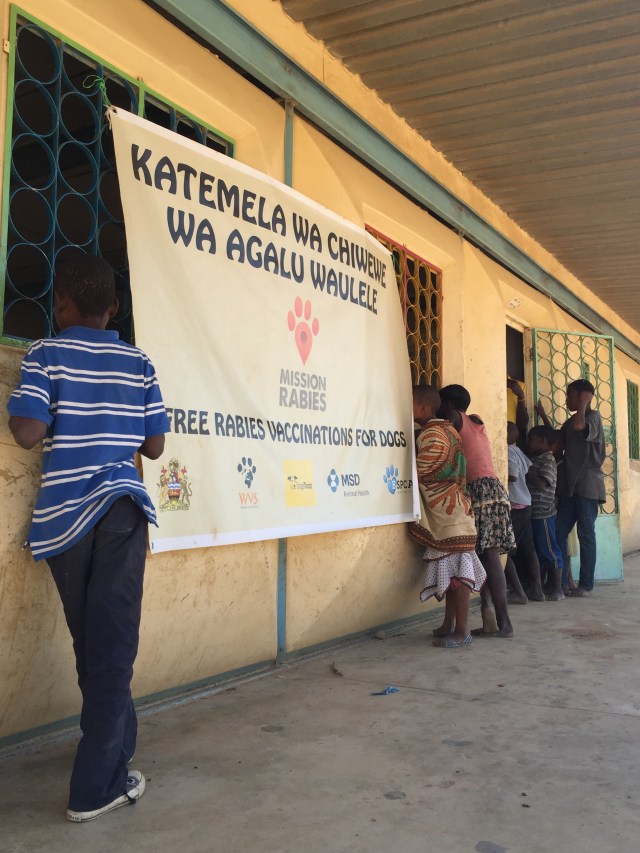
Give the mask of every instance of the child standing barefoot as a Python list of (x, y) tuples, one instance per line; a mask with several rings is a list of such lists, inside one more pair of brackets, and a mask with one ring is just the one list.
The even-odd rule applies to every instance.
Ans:
[(468, 645), (473, 641), (467, 627), (470, 591), (479, 591), (487, 576), (475, 552), (476, 532), (471, 504), (464, 492), (466, 464), (459, 437), (449, 422), (435, 418), (435, 413), (440, 405), (440, 398), (436, 389), (430, 386), (414, 386), (413, 393), (414, 419), (422, 428), (416, 440), (418, 480), (423, 506), (423, 516), (420, 524), (410, 524), (410, 532), (417, 541), (426, 546), (424, 557), (426, 568), (424, 586), (420, 596), (423, 602), (434, 595), (438, 601), (446, 600), (445, 622), (433, 642), (436, 647), (453, 648)]

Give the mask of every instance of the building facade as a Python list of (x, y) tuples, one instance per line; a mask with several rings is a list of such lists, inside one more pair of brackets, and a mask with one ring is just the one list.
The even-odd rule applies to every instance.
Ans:
[[(115, 267), (122, 307), (115, 323), (123, 336), (132, 337), (125, 239), (113, 154), (102, 112), (109, 101), (261, 170), (375, 234), (393, 253), (406, 326), (408, 351), (414, 382), (462, 383), (472, 392), (472, 409), (485, 419), (501, 477), (506, 480), (506, 367), (526, 384), (529, 408), (539, 395), (559, 424), (565, 419), (563, 394), (567, 379), (587, 376), (596, 384), (598, 404), (608, 430), (607, 503), (598, 524), (604, 559), (600, 580), (621, 580), (620, 554), (640, 549), (638, 405), (640, 335), (471, 184), (271, 0), (244, 0), (146, 4), (140, 0), (113, 0), (108, 5), (81, 0), (25, 0), (19, 6), (0, 0), (4, 44), (0, 113), (2, 194), (0, 260), (4, 282), (0, 377), (5, 402), (16, 381), (26, 341), (51, 334), (52, 271), (61, 254), (79, 251), (100, 253)], [(148, 559), (140, 651), (133, 683), (136, 697), (159, 697), (264, 666), (275, 660), (375, 628), (420, 616), (421, 557), (402, 524), (250, 544), (159, 554)], [(21, 549), (39, 480), (40, 453), (15, 447), (4, 418), (0, 427), (0, 466), (4, 487), (0, 550), (0, 745), (62, 723), (77, 715), (79, 700), (66, 625), (49, 571)]]

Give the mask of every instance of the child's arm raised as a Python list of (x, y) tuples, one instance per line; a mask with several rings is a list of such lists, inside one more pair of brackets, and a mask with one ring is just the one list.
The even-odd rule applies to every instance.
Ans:
[(529, 422), (529, 414), (527, 409), (524, 391), (520, 383), (510, 378), (507, 378), (507, 388), (513, 393), (516, 398), (516, 424), (520, 430), (525, 429)]
[(162, 454), (164, 450), (165, 440), (165, 435), (163, 434), (156, 435), (147, 437), (140, 447), (138, 452), (142, 455), (152, 460), (158, 459)]
[(544, 425), (550, 428), (554, 428), (548, 416), (540, 399), (538, 401), (535, 408), (537, 413), (541, 419)]
[(48, 428), (47, 424), (39, 420), (32, 418), (16, 416), (9, 416), (9, 427), (16, 442), (19, 446), (25, 449), (31, 449), (44, 439), (47, 433)]
[(153, 365), (147, 358), (145, 369), (145, 381), (146, 385), (145, 404), (145, 439), (138, 452), (142, 455), (152, 460), (158, 459), (164, 451), (165, 441), (165, 433), (170, 430), (170, 425)]
[(51, 404), (51, 386), (49, 376), (49, 370), (41, 342), (36, 342), (29, 348), (22, 361), (20, 381), (10, 396), (7, 406), (9, 414), (9, 428), (17, 444), (24, 449), (31, 449), (46, 437), (49, 427), (54, 421)]
[(590, 392), (580, 392), (578, 399), (578, 406), (575, 414), (571, 422), (572, 429), (576, 431), (583, 431), (587, 429), (586, 412), (588, 411), (591, 400), (593, 396)]

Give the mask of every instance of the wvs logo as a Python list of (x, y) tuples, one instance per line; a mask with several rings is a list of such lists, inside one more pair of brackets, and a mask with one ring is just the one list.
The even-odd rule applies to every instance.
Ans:
[(249, 491), (253, 483), (254, 478), (257, 469), (251, 457), (242, 457), (241, 461), (237, 466), (237, 470), (242, 477), (247, 490), (239, 492), (239, 497), (241, 508), (253, 508), (257, 506), (258, 502), (258, 494), (254, 491)]
[(341, 484), (344, 487), (354, 487), (360, 485), (360, 476), (356, 473), (351, 473), (339, 475), (334, 468), (332, 468), (327, 478), (327, 482), (331, 491), (335, 494)]

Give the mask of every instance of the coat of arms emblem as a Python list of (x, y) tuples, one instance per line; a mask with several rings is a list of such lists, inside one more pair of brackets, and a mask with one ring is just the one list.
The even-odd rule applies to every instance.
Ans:
[(160, 480), (158, 484), (158, 507), (160, 511), (188, 510), (190, 506), (190, 499), (192, 495), (192, 491), (186, 466), (181, 466), (178, 458), (173, 458), (169, 461), (168, 467), (162, 466), (160, 474)]

